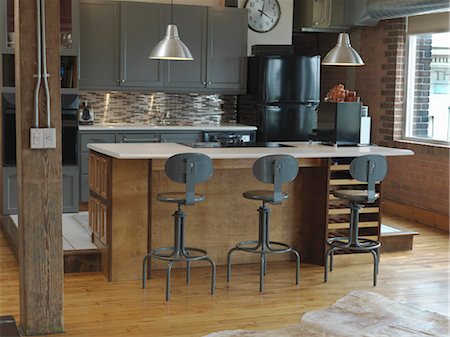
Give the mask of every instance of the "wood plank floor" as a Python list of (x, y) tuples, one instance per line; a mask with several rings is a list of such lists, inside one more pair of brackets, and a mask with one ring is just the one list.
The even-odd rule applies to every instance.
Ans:
[[(232, 283), (226, 284), (224, 266), (218, 268), (216, 296), (209, 296), (210, 269), (204, 268), (193, 268), (191, 284), (188, 288), (184, 282), (184, 272), (176, 269), (173, 274), (172, 297), (169, 303), (164, 301), (165, 276), (162, 271), (155, 272), (154, 278), (148, 282), (148, 288), (143, 290), (139, 281), (108, 283), (100, 273), (65, 275), (64, 305), (65, 337), (75, 337), (200, 336), (215, 331), (227, 329), (270, 329), (297, 322), (305, 312), (322, 308), (329, 305), (352, 290), (369, 290), (421, 308), (449, 315), (449, 234), (441, 231), (393, 217), (385, 217), (382, 222), (421, 233), (415, 237), (413, 251), (382, 254), (378, 286), (371, 287), (371, 266), (358, 263), (350, 263), (348, 258), (331, 272), (328, 284), (323, 284), (323, 268), (316, 266), (302, 265), (300, 287), (294, 285), (295, 265), (290, 262), (269, 264), (265, 293), (260, 295), (258, 291), (258, 269), (256, 265), (243, 265), (234, 267)], [(18, 267), (2, 235), (0, 241), (0, 315), (14, 315), (19, 322)]]

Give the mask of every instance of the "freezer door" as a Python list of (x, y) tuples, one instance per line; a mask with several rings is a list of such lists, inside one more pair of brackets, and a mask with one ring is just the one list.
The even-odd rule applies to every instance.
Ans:
[(299, 102), (303, 103), (312, 102), (318, 103), (320, 100), (320, 56), (311, 57), (303, 56), (273, 56), (269, 57), (265, 57), (262, 63), (264, 78), (265, 93), (264, 102)]
[(264, 122), (260, 129), (259, 138), (257, 141), (308, 141), (308, 133), (311, 133), (317, 126), (316, 109), (317, 105), (298, 104), (279, 104), (277, 105), (267, 105), (264, 110)]

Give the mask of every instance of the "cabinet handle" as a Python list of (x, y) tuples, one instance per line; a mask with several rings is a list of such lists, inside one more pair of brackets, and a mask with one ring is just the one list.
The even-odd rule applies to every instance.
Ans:
[(161, 138), (157, 137), (150, 139), (129, 139), (125, 137), (123, 137), (121, 141), (123, 143), (159, 143)]
[(123, 79), (122, 78), (121, 83), (125, 83), (125, 80)]
[(208, 82), (208, 85), (212, 85), (212, 82)]
[(201, 83), (204, 85), (206, 85), (208, 83), (205, 81)]

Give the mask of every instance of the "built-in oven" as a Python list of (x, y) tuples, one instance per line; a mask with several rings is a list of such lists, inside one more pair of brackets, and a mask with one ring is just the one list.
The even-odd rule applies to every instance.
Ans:
[[(77, 95), (62, 95), (61, 99), (62, 115), (62, 124), (61, 128), (62, 132), (62, 164), (75, 166), (78, 165), (78, 127), (77, 123), (79, 100)], [(6, 93), (2, 95), (2, 112), (3, 158), (3, 166), (16, 166), (16, 150), (15, 95), (11, 93)]]

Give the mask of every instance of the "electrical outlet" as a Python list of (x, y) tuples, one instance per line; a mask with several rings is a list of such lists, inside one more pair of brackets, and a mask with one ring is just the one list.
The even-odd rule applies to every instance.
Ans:
[(31, 128), (30, 131), (30, 148), (33, 149), (43, 149), (44, 147), (44, 138), (43, 129), (37, 128)]
[(54, 128), (44, 128), (43, 131), (43, 147), (47, 149), (52, 149), (56, 148), (56, 129)]

